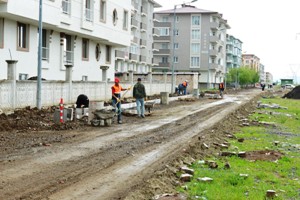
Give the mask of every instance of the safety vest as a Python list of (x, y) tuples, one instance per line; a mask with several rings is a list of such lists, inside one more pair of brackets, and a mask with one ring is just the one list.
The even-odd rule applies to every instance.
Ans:
[(120, 94), (122, 90), (122, 89), (121, 85), (115, 86), (117, 85), (113, 85), (111, 88), (112, 90), (112, 94)]
[(224, 89), (224, 84), (222, 83), (220, 83), (220, 89)]
[(185, 87), (187, 86), (187, 82), (185, 81), (181, 84)]

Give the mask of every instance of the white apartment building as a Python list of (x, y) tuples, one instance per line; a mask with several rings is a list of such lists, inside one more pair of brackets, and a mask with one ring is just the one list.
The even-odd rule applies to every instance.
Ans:
[(117, 49), (115, 53), (116, 54), (115, 61), (115, 71), (117, 76), (121, 76), (129, 71), (131, 71), (136, 74), (146, 74), (152, 71), (153, 61), (153, 53), (152, 49), (153, 43), (153, 35), (158, 34), (158, 30), (154, 28), (154, 23), (153, 16), (154, 8), (162, 7), (159, 4), (152, 0), (131, 0), (132, 7), (130, 14), (130, 25), (128, 29), (131, 33), (131, 43), (129, 47)]
[[(42, 38), (42, 78), (49, 80), (65, 80), (65, 65), (71, 65), (73, 70), (73, 80), (92, 81), (105, 81), (114, 78), (115, 66), (115, 49), (130, 46), (132, 37), (130, 24), (131, 10), (131, 0), (44, 0), (42, 7), (42, 19), (43, 23)], [(39, 0), (0, 0), (0, 79), (6, 79), (7, 75), (7, 65), (6, 60), (17, 60), (17, 75), (21, 81), (37, 75), (38, 51), (38, 38), (39, 4)]]

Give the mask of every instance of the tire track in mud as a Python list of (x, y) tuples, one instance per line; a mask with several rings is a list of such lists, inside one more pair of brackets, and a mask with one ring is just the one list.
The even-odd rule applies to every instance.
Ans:
[(6, 199), (42, 199), (58, 191), (95, 174), (100, 173), (121, 160), (132, 156), (136, 153), (155, 148), (163, 143), (170, 141), (177, 136), (191, 128), (196, 124), (209, 118), (214, 115), (216, 111), (220, 111), (224, 105), (218, 105), (190, 115), (183, 120), (176, 121), (148, 131), (146, 131), (141, 134), (126, 138), (121, 138), (121, 140), (110, 141), (113, 142), (86, 156), (82, 156), (65, 161), (53, 164), (42, 170), (36, 173), (24, 175), (20, 178), (5, 182), (6, 183), (5, 190), (0, 197)]

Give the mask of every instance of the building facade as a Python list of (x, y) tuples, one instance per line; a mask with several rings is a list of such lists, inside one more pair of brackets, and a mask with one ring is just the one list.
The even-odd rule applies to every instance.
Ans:
[(259, 73), (260, 80), (258, 81), (261, 83), (265, 83), (266, 82), (266, 78), (265, 67), (263, 64), (260, 64)]
[[(42, 17), (43, 26), (42, 33), (42, 78), (49, 80), (65, 80), (65, 75), (66, 65), (72, 66), (73, 76), (73, 80), (92, 81), (106, 81), (114, 78), (115, 49), (121, 47), (130, 46), (131, 38), (130, 24), (131, 0), (114, 1), (102, 0), (79, 0), (44, 0), (42, 7), (43, 12)], [(39, 1), (33, 0), (20, 1), (16, 0), (2, 1), (0, 3), (0, 66), (1, 68), (0, 79), (5, 79), (7, 73), (5, 60), (18, 60), (17, 76), (19, 76), (19, 80), (25, 80), (31, 77), (37, 76), (38, 50), (38, 41)]]
[(131, 0), (131, 12), (129, 13), (130, 17), (130, 26), (126, 27), (131, 31), (131, 43), (128, 47), (124, 48), (120, 48), (115, 51), (115, 72), (117, 76), (127, 75), (128, 72), (131, 71), (136, 74), (146, 74), (152, 71), (153, 61), (153, 53), (152, 49), (153, 41), (153, 35), (157, 34), (157, 30), (154, 30), (154, 24), (153, 15), (154, 9), (161, 6), (152, 0)]
[(238, 39), (231, 35), (227, 34), (226, 37), (226, 55), (227, 70), (229, 70), (232, 68), (239, 68), (242, 64), (242, 41)]
[(248, 67), (251, 69), (256, 70), (254, 71), (259, 72), (260, 66), (260, 58), (253, 54), (242, 54), (243, 66)]
[(266, 72), (266, 76), (265, 74), (266, 78), (266, 84), (273, 84), (273, 76), (270, 72)]
[(157, 63), (158, 65), (153, 66), (153, 71), (170, 71), (174, 70), (176, 72), (196, 72), (201, 74), (199, 81), (200, 84), (208, 87), (212, 87), (212, 84), (222, 82), (225, 75), (226, 61), (226, 30), (230, 28), (227, 23), (220, 13), (216, 12), (199, 9), (193, 6), (183, 4), (182, 7), (169, 10), (159, 11), (154, 13), (154, 18), (158, 20), (154, 24), (155, 28), (159, 29), (159, 36), (154, 36), (154, 63)]

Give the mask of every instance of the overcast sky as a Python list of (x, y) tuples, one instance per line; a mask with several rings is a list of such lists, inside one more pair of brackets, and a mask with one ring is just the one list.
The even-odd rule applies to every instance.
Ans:
[[(297, 73), (298, 77), (297, 81), (300, 82), (300, 11), (299, 0), (253, 0), (249, 1), (237, 0), (199, 0), (191, 4), (199, 8), (218, 12), (223, 14), (223, 18), (227, 20), (230, 27), (232, 28), (226, 32), (243, 41), (243, 52), (254, 54), (260, 58), (261, 63), (265, 65), (265, 71), (272, 72), (275, 81), (281, 78), (293, 78), (293, 73)], [(172, 0), (156, 0), (162, 7), (155, 10), (173, 9), (174, 5), (191, 2), (190, 1)]]

